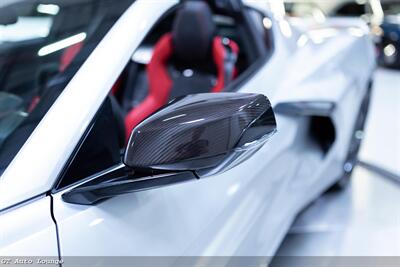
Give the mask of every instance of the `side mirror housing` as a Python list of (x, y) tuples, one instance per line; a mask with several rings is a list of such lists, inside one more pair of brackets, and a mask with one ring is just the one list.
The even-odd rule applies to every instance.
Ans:
[(189, 95), (173, 101), (141, 123), (132, 131), (124, 158), (125, 165), (133, 169), (175, 171), (194, 171), (200, 176), (205, 176), (228, 170), (242, 162), (256, 152), (269, 138), (276, 130), (276, 123), (274, 113), (267, 97), (258, 94), (224, 93), (215, 94), (211, 93)]

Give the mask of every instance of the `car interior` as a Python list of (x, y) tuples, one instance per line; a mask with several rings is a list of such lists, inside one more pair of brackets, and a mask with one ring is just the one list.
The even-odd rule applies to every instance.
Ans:
[[(242, 38), (249, 35), (244, 32), (246, 28), (238, 23), (238, 14), (229, 15), (204, 1), (188, 1), (165, 16), (156, 26), (133, 56), (134, 61), (130, 62), (121, 78), (125, 80), (121, 88), (115, 88), (114, 93), (126, 114), (125, 121), (127, 137), (136, 125), (155, 111), (172, 99), (189, 94), (223, 91), (236, 78), (255, 60), (254, 56), (251, 52), (250, 38)], [(146, 52), (151, 56), (146, 57)]]
[[(167, 12), (156, 24), (135, 52), (111, 90), (109, 95), (93, 122), (87, 134), (65, 168), (63, 182), (57, 187), (62, 187), (102, 170), (121, 161), (121, 155), (131, 131), (139, 123), (173, 99), (189, 94), (235, 90), (235, 83), (246, 77), (250, 69), (260, 58), (265, 59), (271, 51), (270, 41), (255, 31), (254, 18), (241, 8), (234, 5), (237, 1), (186, 0)], [(42, 61), (32, 68), (35, 74), (31, 85), (34, 89), (27, 95), (15, 93), (25, 103), (20, 105), (25, 117), (17, 123), (1, 143), (0, 158), (0, 169), (4, 170), (73, 76), (122, 12), (133, 0), (120, 1), (118, 5), (112, 5), (109, 0), (98, 1), (94, 10), (92, 1), (86, 0), (87, 8), (77, 5), (62, 5), (59, 13), (55, 16), (49, 35), (52, 41), (61, 39), (83, 31), (87, 33), (87, 38), (56, 53), (37, 59)], [(82, 17), (86, 19), (91, 16), (91, 21), (68, 20), (69, 16), (79, 17), (75, 12), (86, 12)], [(6, 90), (9, 95), (14, 95), (15, 87), (23, 88), (19, 86), (11, 86)], [(115, 136), (115, 140), (102, 136)], [(49, 40), (39, 40), (43, 43), (49, 43)], [(19, 67), (22, 62), (17, 65), (9, 67)]]
[[(38, 27), (45, 27), (40, 22), (45, 18), (50, 18), (50, 26), (45, 36), (32, 36), (19, 40), (3, 40), (0, 44), (0, 80), (1, 90), (0, 101), (8, 102), (12, 99), (18, 99), (13, 101), (14, 105), (8, 105), (8, 109), (0, 115), (1, 132), (0, 147), (0, 173), (4, 171), (19, 150), (55, 101), (86, 59), (120, 16), (131, 4), (133, 0), (122, 0), (116, 5), (110, 0), (93, 1), (89, 0), (80, 0), (68, 2), (57, 0), (52, 1), (43, 1), (43, 5), (53, 3), (59, 6), (58, 13), (50, 16), (39, 12), (41, 1), (17, 2), (10, 7), (15, 9), (18, 23), (27, 19), (35, 20)], [(64, 48), (45, 55), (39, 55), (42, 48), (50, 47), (60, 41), (83, 32), (87, 35), (83, 43), (75, 43)], [(3, 25), (6, 31), (9, 26), (11, 30), (14, 25)]]

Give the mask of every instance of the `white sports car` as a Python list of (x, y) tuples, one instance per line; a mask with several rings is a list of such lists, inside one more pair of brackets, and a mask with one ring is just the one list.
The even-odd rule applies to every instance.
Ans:
[[(2, 1), (0, 9), (0, 104), (0, 255), (53, 256), (67, 263), (67, 256), (273, 256), (297, 214), (326, 190), (347, 180), (356, 160), (368, 106), (374, 67), (374, 50), (366, 27), (355, 20), (326, 22), (317, 28), (298, 29), (281, 16), (269, 12), (267, 1), (236, 0), (194, 1), (162, 0), (72, 0)], [(19, 24), (28, 22), (36, 30), (23, 32)]]

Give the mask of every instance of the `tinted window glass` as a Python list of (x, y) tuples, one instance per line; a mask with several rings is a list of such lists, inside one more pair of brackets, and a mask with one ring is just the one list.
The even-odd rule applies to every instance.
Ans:
[(40, 4), (41, 1), (26, 1), (17, 2), (11, 5), (0, 7), (0, 51), (0, 173), (3, 172), (65, 87), (80, 67), (116, 21), (134, 0), (76, 0), (72, 1), (50, 0), (45, 1), (46, 4)]
[(113, 96), (109, 96), (105, 101), (97, 113), (90, 127), (88, 128), (86, 136), (81, 141), (81, 145), (77, 147), (75, 152), (66, 166), (61, 178), (60, 182), (56, 188), (59, 189), (81, 180), (121, 162), (122, 151), (125, 144), (125, 129), (123, 116), (118, 103)]

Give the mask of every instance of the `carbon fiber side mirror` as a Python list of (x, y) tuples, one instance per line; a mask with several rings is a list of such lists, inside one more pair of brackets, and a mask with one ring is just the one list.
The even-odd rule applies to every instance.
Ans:
[(263, 145), (276, 130), (276, 121), (270, 102), (264, 95), (235, 93), (205, 93), (186, 96), (173, 101), (141, 123), (132, 131), (124, 158), (125, 165), (133, 169), (179, 171), (195, 171), (198, 176), (205, 176), (225, 171), (239, 164), (251, 156)]
[(115, 196), (191, 181), (204, 177), (223, 172), (232, 168), (247, 159), (260, 149), (276, 130), (276, 125), (274, 113), (266, 96), (255, 94), (225, 93), (211, 94), (213, 93), (190, 95), (173, 101), (141, 123), (132, 131), (124, 159), (124, 163), (98, 174), (96, 177), (86, 183), (63, 194), (63, 200), (69, 203), (92, 205)]

